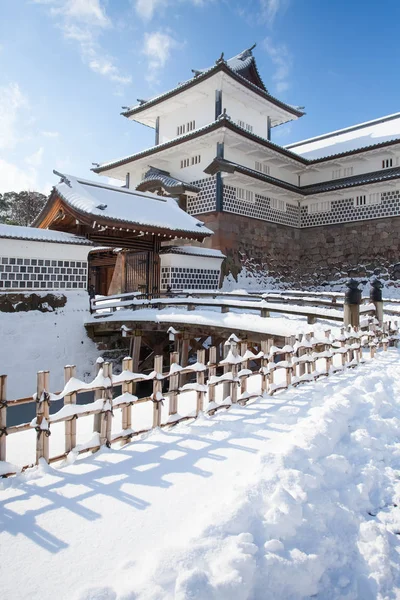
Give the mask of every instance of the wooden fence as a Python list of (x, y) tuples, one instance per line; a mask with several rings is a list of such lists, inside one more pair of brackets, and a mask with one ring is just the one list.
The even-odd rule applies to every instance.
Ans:
[[(135, 294), (126, 294), (93, 300), (91, 304), (91, 311), (95, 318), (101, 319), (112, 313), (123, 310), (135, 311), (148, 308), (160, 310), (171, 307), (181, 307), (189, 312), (198, 309), (210, 309), (219, 310), (223, 313), (238, 309), (243, 311), (258, 312), (261, 317), (269, 318), (271, 313), (306, 317), (308, 324), (314, 324), (318, 318), (332, 321), (343, 322), (343, 303), (337, 303), (326, 300), (314, 300), (271, 296), (266, 295), (253, 300), (246, 296), (240, 298), (230, 294), (216, 294), (208, 293), (188, 293), (185, 298), (180, 294), (172, 294), (167, 298), (144, 299)], [(365, 316), (371, 316), (375, 314), (375, 307), (369, 303), (360, 306), (360, 315)]]
[[(41, 458), (50, 463), (62, 460), (72, 451), (79, 453), (98, 450), (102, 446), (120, 442), (125, 445), (134, 437), (158, 427), (170, 427), (181, 421), (194, 418), (204, 411), (211, 415), (221, 409), (227, 409), (236, 404), (244, 405), (253, 398), (268, 395), (353, 367), (363, 362), (366, 350), (372, 359), (379, 348), (386, 351), (389, 345), (398, 345), (398, 323), (385, 322), (383, 329), (371, 324), (367, 332), (350, 328), (341, 330), (341, 335), (334, 339), (329, 330), (323, 339), (316, 339), (312, 332), (292, 339), (290, 343), (281, 348), (274, 346), (271, 339), (261, 343), (258, 351), (233, 335), (225, 343), (225, 358), (217, 362), (217, 347), (198, 350), (196, 363), (183, 367), (179, 365), (179, 352), (171, 352), (168, 370), (164, 373), (163, 356), (155, 356), (154, 369), (149, 375), (133, 372), (133, 358), (124, 358), (121, 373), (113, 375), (111, 363), (98, 359), (95, 378), (87, 384), (75, 377), (76, 366), (64, 367), (64, 389), (58, 393), (49, 392), (49, 371), (42, 371), (37, 374), (37, 390), (33, 397), (11, 400), (6, 397), (6, 375), (0, 376), (0, 461), (7, 461), (7, 437), (31, 429), (36, 431), (36, 465)], [(77, 418), (94, 415), (94, 430), (97, 435), (96, 443), (77, 448), (76, 437)], [(7, 427), (7, 412), (17, 406), (33, 402), (36, 404), (36, 416), (32, 422)], [(65, 422), (65, 452), (56, 456), (49, 456), (49, 439), (52, 424)], [(132, 428), (133, 407), (148, 402), (152, 407), (152, 427), (142, 430)], [(185, 394), (189, 391), (195, 393), (196, 405), (194, 414), (179, 416), (179, 404), (185, 401)], [(139, 398), (134, 394), (136, 383), (151, 381), (152, 393), (149, 397)], [(122, 410), (122, 431), (112, 435), (113, 412), (118, 409)], [(88, 404), (77, 404), (77, 395), (88, 391), (94, 392), (94, 400)], [(256, 390), (248, 389), (248, 379), (254, 375), (262, 376), (260, 388)], [(50, 403), (63, 399), (63, 407), (56, 413), (50, 415)], [(168, 418), (162, 423), (161, 408), (164, 399), (168, 399)], [(217, 386), (223, 386), (221, 398), (217, 403), (216, 392)], [(115, 396), (114, 388), (122, 386), (120, 395)], [(14, 475), (13, 471), (5, 474), (3, 469), (3, 476)]]

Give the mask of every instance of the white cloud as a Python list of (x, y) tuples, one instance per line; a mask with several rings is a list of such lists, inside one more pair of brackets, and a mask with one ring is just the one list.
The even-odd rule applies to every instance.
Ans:
[(104, 29), (112, 27), (111, 21), (107, 15), (101, 0), (32, 0), (38, 4), (44, 4), (50, 8), (50, 14), (57, 19), (57, 24), (61, 29), (65, 38), (77, 43), (83, 61), (93, 71), (119, 84), (124, 85), (131, 82), (131, 77), (121, 74), (112, 57), (107, 55), (103, 50), (99, 42), (99, 38)]
[(271, 25), (273, 24), (278, 13), (286, 10), (288, 4), (288, 0), (260, 0), (261, 13), (263, 18)]
[(18, 84), (14, 82), (0, 87), (0, 149), (9, 149), (14, 147), (20, 139), (20, 135), (18, 132), (18, 128), (20, 116), (19, 115), (21, 109), (27, 109), (29, 105), (27, 99), (22, 92)]
[(158, 10), (180, 3), (185, 3), (189, 2), (195, 6), (200, 7), (213, 0), (133, 0), (134, 6), (137, 13), (142, 19), (146, 21), (150, 21), (155, 15)]
[(0, 193), (12, 191), (18, 192), (25, 190), (31, 190), (38, 191), (45, 194), (48, 194), (51, 188), (51, 184), (48, 183), (41, 185), (38, 179), (38, 171), (33, 167), (23, 169), (15, 165), (0, 158)]
[[(170, 56), (171, 50), (179, 46), (178, 42), (167, 33), (157, 32), (145, 33), (143, 53), (149, 61), (149, 68), (155, 70), (163, 67)], [(151, 73), (149, 77), (153, 78)]]
[(59, 132), (57, 131), (41, 131), (41, 135), (48, 138), (58, 138), (59, 136)]
[(158, 8), (167, 6), (169, 0), (135, 0), (135, 9), (137, 13), (142, 19), (147, 20), (151, 20), (155, 13)]
[(31, 155), (25, 158), (25, 162), (29, 165), (33, 167), (38, 167), (42, 164), (43, 158), (44, 149), (45, 148), (41, 147)]
[(275, 84), (276, 93), (281, 93), (286, 91), (290, 87), (290, 83), (289, 79), (292, 65), (292, 57), (285, 44), (275, 45), (270, 37), (266, 37), (263, 42), (263, 48), (265, 49), (276, 69), (272, 78)]

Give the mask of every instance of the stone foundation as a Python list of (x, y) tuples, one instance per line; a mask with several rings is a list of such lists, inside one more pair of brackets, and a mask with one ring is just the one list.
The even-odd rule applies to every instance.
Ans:
[(40, 294), (30, 293), (0, 293), (0, 312), (12, 313), (17, 312), (26, 312), (30, 311), (51, 312), (58, 308), (65, 307), (68, 298), (63, 294), (45, 293)]
[(227, 257), (223, 267), (223, 276), (231, 274), (236, 278), (242, 268), (271, 277), (279, 284), (296, 287), (300, 286), (305, 287), (336, 284), (350, 277), (355, 277), (369, 279), (376, 276), (386, 281), (400, 281), (400, 217), (395, 217), (359, 222), (300, 229), (292, 228), (230, 213), (211, 213), (200, 217), (215, 233), (211, 239), (204, 242), (211, 247), (221, 250)]

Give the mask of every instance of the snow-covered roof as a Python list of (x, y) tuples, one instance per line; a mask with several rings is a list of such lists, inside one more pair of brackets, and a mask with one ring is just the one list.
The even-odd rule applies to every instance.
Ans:
[(18, 226), (12, 225), (0, 224), (0, 238), (27, 240), (69, 244), (88, 245), (92, 245), (92, 242), (85, 238), (77, 236), (73, 234), (57, 231), (32, 227)]
[(396, 113), (384, 117), (352, 126), (347, 128), (334, 131), (326, 134), (287, 145), (285, 148), (305, 158), (310, 160), (322, 158), (373, 146), (398, 139), (400, 142), (400, 113)]
[(215, 73), (221, 70), (231, 75), (239, 81), (257, 93), (263, 96), (271, 102), (296, 117), (300, 117), (305, 113), (302, 109), (287, 104), (270, 95), (260, 77), (252, 52), (253, 47), (245, 50), (230, 59), (224, 60), (223, 53), (213, 66), (205, 69), (193, 69), (194, 77), (177, 85), (176, 87), (155, 97), (145, 100), (139, 100), (139, 104), (125, 109), (121, 114), (129, 118), (133, 115), (146, 110), (148, 107), (158, 103), (196, 84), (200, 81), (209, 77)]
[(151, 166), (150, 169), (146, 172), (145, 176), (136, 189), (144, 191), (152, 191), (153, 188), (159, 186), (163, 187), (166, 191), (172, 195), (184, 194), (187, 190), (196, 193), (200, 191), (199, 187), (175, 178), (171, 176), (169, 172)]
[(140, 225), (139, 226), (196, 234), (200, 237), (212, 235), (212, 231), (204, 226), (202, 222), (183, 211), (174, 199), (166, 197), (162, 197), (152, 193), (145, 193), (121, 187), (115, 187), (67, 175), (62, 175), (62, 180), (54, 187), (54, 191), (68, 204), (79, 212), (89, 214), (95, 218)]
[(177, 254), (181, 254), (201, 256), (216, 258), (224, 259), (225, 255), (219, 250), (209, 248), (205, 248), (196, 246), (188, 246), (176, 246), (164, 247), (161, 252), (163, 254), (170, 254), (168, 253)]

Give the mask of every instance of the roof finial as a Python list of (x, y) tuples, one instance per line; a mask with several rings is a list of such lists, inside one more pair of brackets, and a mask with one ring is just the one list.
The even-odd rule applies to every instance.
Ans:
[(221, 64), (219, 63), (225, 62), (224, 57), (224, 52), (222, 52), (220, 57), (216, 62), (216, 64)]
[(199, 77), (197, 76), (201, 75), (202, 71), (194, 69), (191, 69), (191, 71), (194, 75), (194, 77)]
[(252, 47), (249, 48), (249, 50), (251, 53), (253, 49), (254, 51), (254, 49), (257, 45), (257, 43), (254, 43)]
[(71, 184), (70, 180), (63, 174), (55, 170), (53, 170), (53, 173), (61, 178), (61, 182), (66, 184), (68, 187), (72, 187)]
[(143, 99), (137, 99), (137, 100), (139, 103), (141, 107), (142, 105), (147, 103), (147, 100)]

